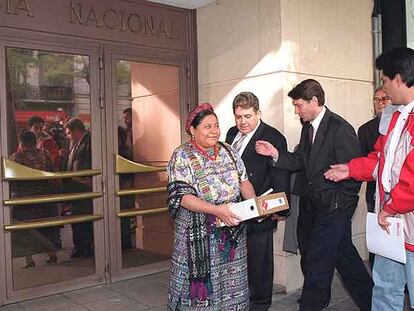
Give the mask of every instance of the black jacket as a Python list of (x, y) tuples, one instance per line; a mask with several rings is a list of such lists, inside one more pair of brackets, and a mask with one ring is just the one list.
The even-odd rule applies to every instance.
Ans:
[(288, 152), (280, 152), (278, 161), (272, 163), (277, 167), (286, 169), (293, 171), (304, 170), (305, 175), (303, 188), (305, 197), (308, 201), (313, 209), (319, 212), (328, 212), (338, 209), (354, 208), (357, 206), (359, 189), (361, 184), (351, 179), (336, 183), (325, 179), (324, 174), (332, 164), (346, 163), (352, 159), (361, 155), (359, 143), (353, 127), (343, 118), (327, 109), (317, 131), (313, 145), (310, 144), (308, 134), (310, 123), (307, 122), (303, 124), (299, 145), (296, 151), (292, 153)]
[[(363, 156), (367, 156), (370, 152), (374, 151), (374, 146), (380, 134), (379, 131), (379, 118), (377, 117), (362, 125), (358, 130), (358, 138), (360, 143), (362, 154)], [(376, 185), (375, 181), (370, 181), (372, 182), (367, 182), (366, 197), (366, 202), (369, 203), (374, 204), (374, 197)]]
[[(264, 140), (269, 142), (277, 148), (286, 151), (287, 147), (286, 139), (279, 131), (272, 127), (261, 121), (258, 128), (250, 140), (242, 154), (242, 159), (246, 167), (248, 177), (254, 188), (256, 195), (260, 195), (267, 191), (268, 189), (273, 188), (274, 192), (286, 192), (288, 195), (290, 191), (290, 173), (285, 170), (273, 167), (271, 158), (257, 154), (255, 150), (256, 141), (260, 140)], [(257, 220), (253, 220), (249, 221), (249, 231), (262, 232), (276, 229), (277, 223), (268, 219), (258, 224)], [(231, 127), (227, 133), (226, 138), (227, 143), (232, 144), (238, 132), (237, 127)]]

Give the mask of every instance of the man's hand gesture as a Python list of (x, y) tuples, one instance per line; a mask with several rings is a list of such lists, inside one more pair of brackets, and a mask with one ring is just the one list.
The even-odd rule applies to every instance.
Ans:
[(345, 179), (349, 178), (349, 168), (347, 164), (336, 164), (334, 165), (330, 165), (331, 169), (330, 169), (324, 173), (325, 178), (332, 181), (337, 182), (341, 181)]

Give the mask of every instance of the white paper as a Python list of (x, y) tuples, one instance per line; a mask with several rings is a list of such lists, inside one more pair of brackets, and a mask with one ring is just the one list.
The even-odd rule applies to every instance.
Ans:
[(366, 235), (367, 247), (370, 252), (406, 264), (406, 255), (404, 241), (404, 225), (402, 218), (388, 217), (387, 220), (390, 224), (389, 229), (390, 235), (379, 226), (376, 213), (368, 212), (366, 223)]
[(253, 198), (248, 200), (247, 200), (233, 204), (230, 205), (230, 210), (236, 215), (241, 218), (241, 222), (242, 221), (260, 216), (257, 208), (255, 199)]

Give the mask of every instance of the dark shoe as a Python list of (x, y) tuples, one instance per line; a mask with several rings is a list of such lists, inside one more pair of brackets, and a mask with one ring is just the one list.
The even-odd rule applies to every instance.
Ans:
[(31, 267), (35, 267), (35, 263), (36, 262), (32, 261), (27, 263), (26, 264), (24, 267), (24, 269), (31, 268)]
[(57, 256), (53, 255), (55, 256), (50, 256), (47, 260), (46, 262), (49, 264), (53, 263), (57, 263)]
[(75, 258), (79, 258), (83, 257), (83, 252), (77, 249), (73, 249), (71, 254), (70, 257), (74, 259)]

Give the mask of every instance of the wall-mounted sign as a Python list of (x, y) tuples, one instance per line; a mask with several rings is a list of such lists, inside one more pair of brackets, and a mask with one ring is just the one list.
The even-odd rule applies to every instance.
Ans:
[(186, 50), (186, 27), (189, 10), (174, 8), (169, 8), (152, 3), (139, 0), (28, 0), (0, 0), (0, 32), (2, 27), (9, 27), (69, 35), (123, 42), (133, 43), (148, 46), (165, 47), (169, 49)]

